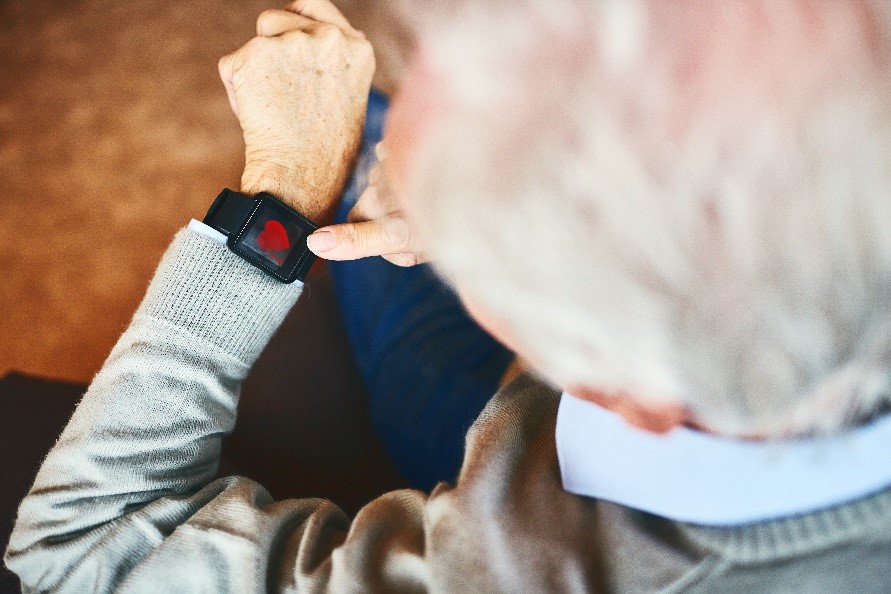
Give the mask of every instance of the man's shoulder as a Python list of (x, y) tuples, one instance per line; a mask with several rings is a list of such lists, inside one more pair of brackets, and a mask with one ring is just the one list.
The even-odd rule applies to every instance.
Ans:
[(507, 428), (511, 428), (511, 432), (514, 437), (519, 429), (522, 433), (537, 433), (549, 425), (554, 427), (561, 391), (528, 372), (522, 372), (502, 388), (494, 395), (470, 429), (468, 436), (469, 442), (475, 433), (497, 433)]
[[(753, 591), (746, 583), (768, 590), (793, 586), (798, 572), (806, 571), (808, 586), (821, 593), (854, 581), (870, 592), (890, 586), (876, 571), (876, 564), (886, 562), (891, 549), (891, 490), (814, 514), (741, 527), (717, 529), (679, 523), (609, 502), (575, 495), (563, 489), (554, 435), (561, 392), (532, 376), (524, 373), (496, 394), (468, 433), (464, 464), (455, 488), (440, 487), (431, 495), (425, 515), (434, 566), (451, 565), (455, 569), (480, 566), (473, 582), (479, 585), (505, 584), (518, 579), (518, 591), (572, 591), (569, 576), (590, 590), (654, 590), (684, 583), (693, 591), (710, 591), (728, 586), (739, 591)], [(612, 455), (594, 451), (590, 455)]]
[[(554, 425), (561, 392), (529, 374), (521, 374), (498, 392), (488, 404), (468, 433), (464, 463), (455, 487), (439, 486), (431, 496), (425, 513), (430, 559), (438, 574), (448, 566), (476, 591), (573, 591), (585, 583), (587, 591), (599, 591), (596, 520), (593, 500), (568, 493), (562, 487), (556, 452)], [(550, 550), (544, 543), (558, 546)]]

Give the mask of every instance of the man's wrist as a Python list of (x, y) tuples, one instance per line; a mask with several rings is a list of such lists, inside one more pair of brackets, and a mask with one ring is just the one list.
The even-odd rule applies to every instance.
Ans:
[(274, 195), (287, 205), (299, 210), (299, 205), (304, 201), (302, 192), (297, 181), (296, 173), (286, 166), (272, 163), (264, 163), (260, 164), (250, 164), (246, 165), (241, 181), (241, 193), (252, 196), (262, 192), (268, 192)]
[(240, 193), (252, 196), (262, 192), (267, 192), (275, 196), (284, 203), (319, 225), (329, 224), (333, 218), (333, 212), (336, 201), (331, 199), (328, 192), (313, 191), (298, 172), (284, 165), (273, 163), (247, 164), (242, 176)]

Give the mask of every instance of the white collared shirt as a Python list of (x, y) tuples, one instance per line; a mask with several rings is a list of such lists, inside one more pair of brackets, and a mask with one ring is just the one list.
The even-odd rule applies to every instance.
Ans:
[(861, 498), (891, 486), (891, 414), (839, 436), (787, 441), (755, 442), (723, 438), (681, 427), (661, 436), (630, 426), (617, 415), (597, 405), (564, 393), (559, 407), (556, 432), (557, 449), (564, 489), (573, 493), (606, 500), (675, 520), (714, 526), (742, 525), (812, 512)]

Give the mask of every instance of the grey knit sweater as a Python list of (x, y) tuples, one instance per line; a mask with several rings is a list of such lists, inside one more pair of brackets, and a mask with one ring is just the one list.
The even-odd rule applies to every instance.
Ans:
[(891, 490), (809, 515), (732, 529), (715, 529), (675, 523), (616, 505), (571, 495), (562, 490), (553, 439), (558, 394), (528, 376), (521, 376), (493, 399), (468, 435), (465, 463), (456, 487), (441, 486), (429, 495), (407, 490), (389, 493), (367, 505), (351, 522), (334, 504), (320, 500), (274, 501), (261, 486), (243, 477), (214, 480), (222, 438), (234, 427), (240, 382), (299, 295), (299, 288), (273, 282), (217, 244), (188, 230), (181, 232), (163, 259), (144, 301), (47, 458), (23, 504), (4, 560), (21, 578), (25, 591), (122, 592), (552, 592), (570, 591), (681, 592), (891, 592)]

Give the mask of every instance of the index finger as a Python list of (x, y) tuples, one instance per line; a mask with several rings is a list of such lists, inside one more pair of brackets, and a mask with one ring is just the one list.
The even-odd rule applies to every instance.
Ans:
[(308, 247), (317, 255), (329, 260), (353, 260), (365, 257), (413, 252), (407, 223), (402, 217), (386, 216), (368, 221), (332, 225), (319, 229), (307, 238)]

